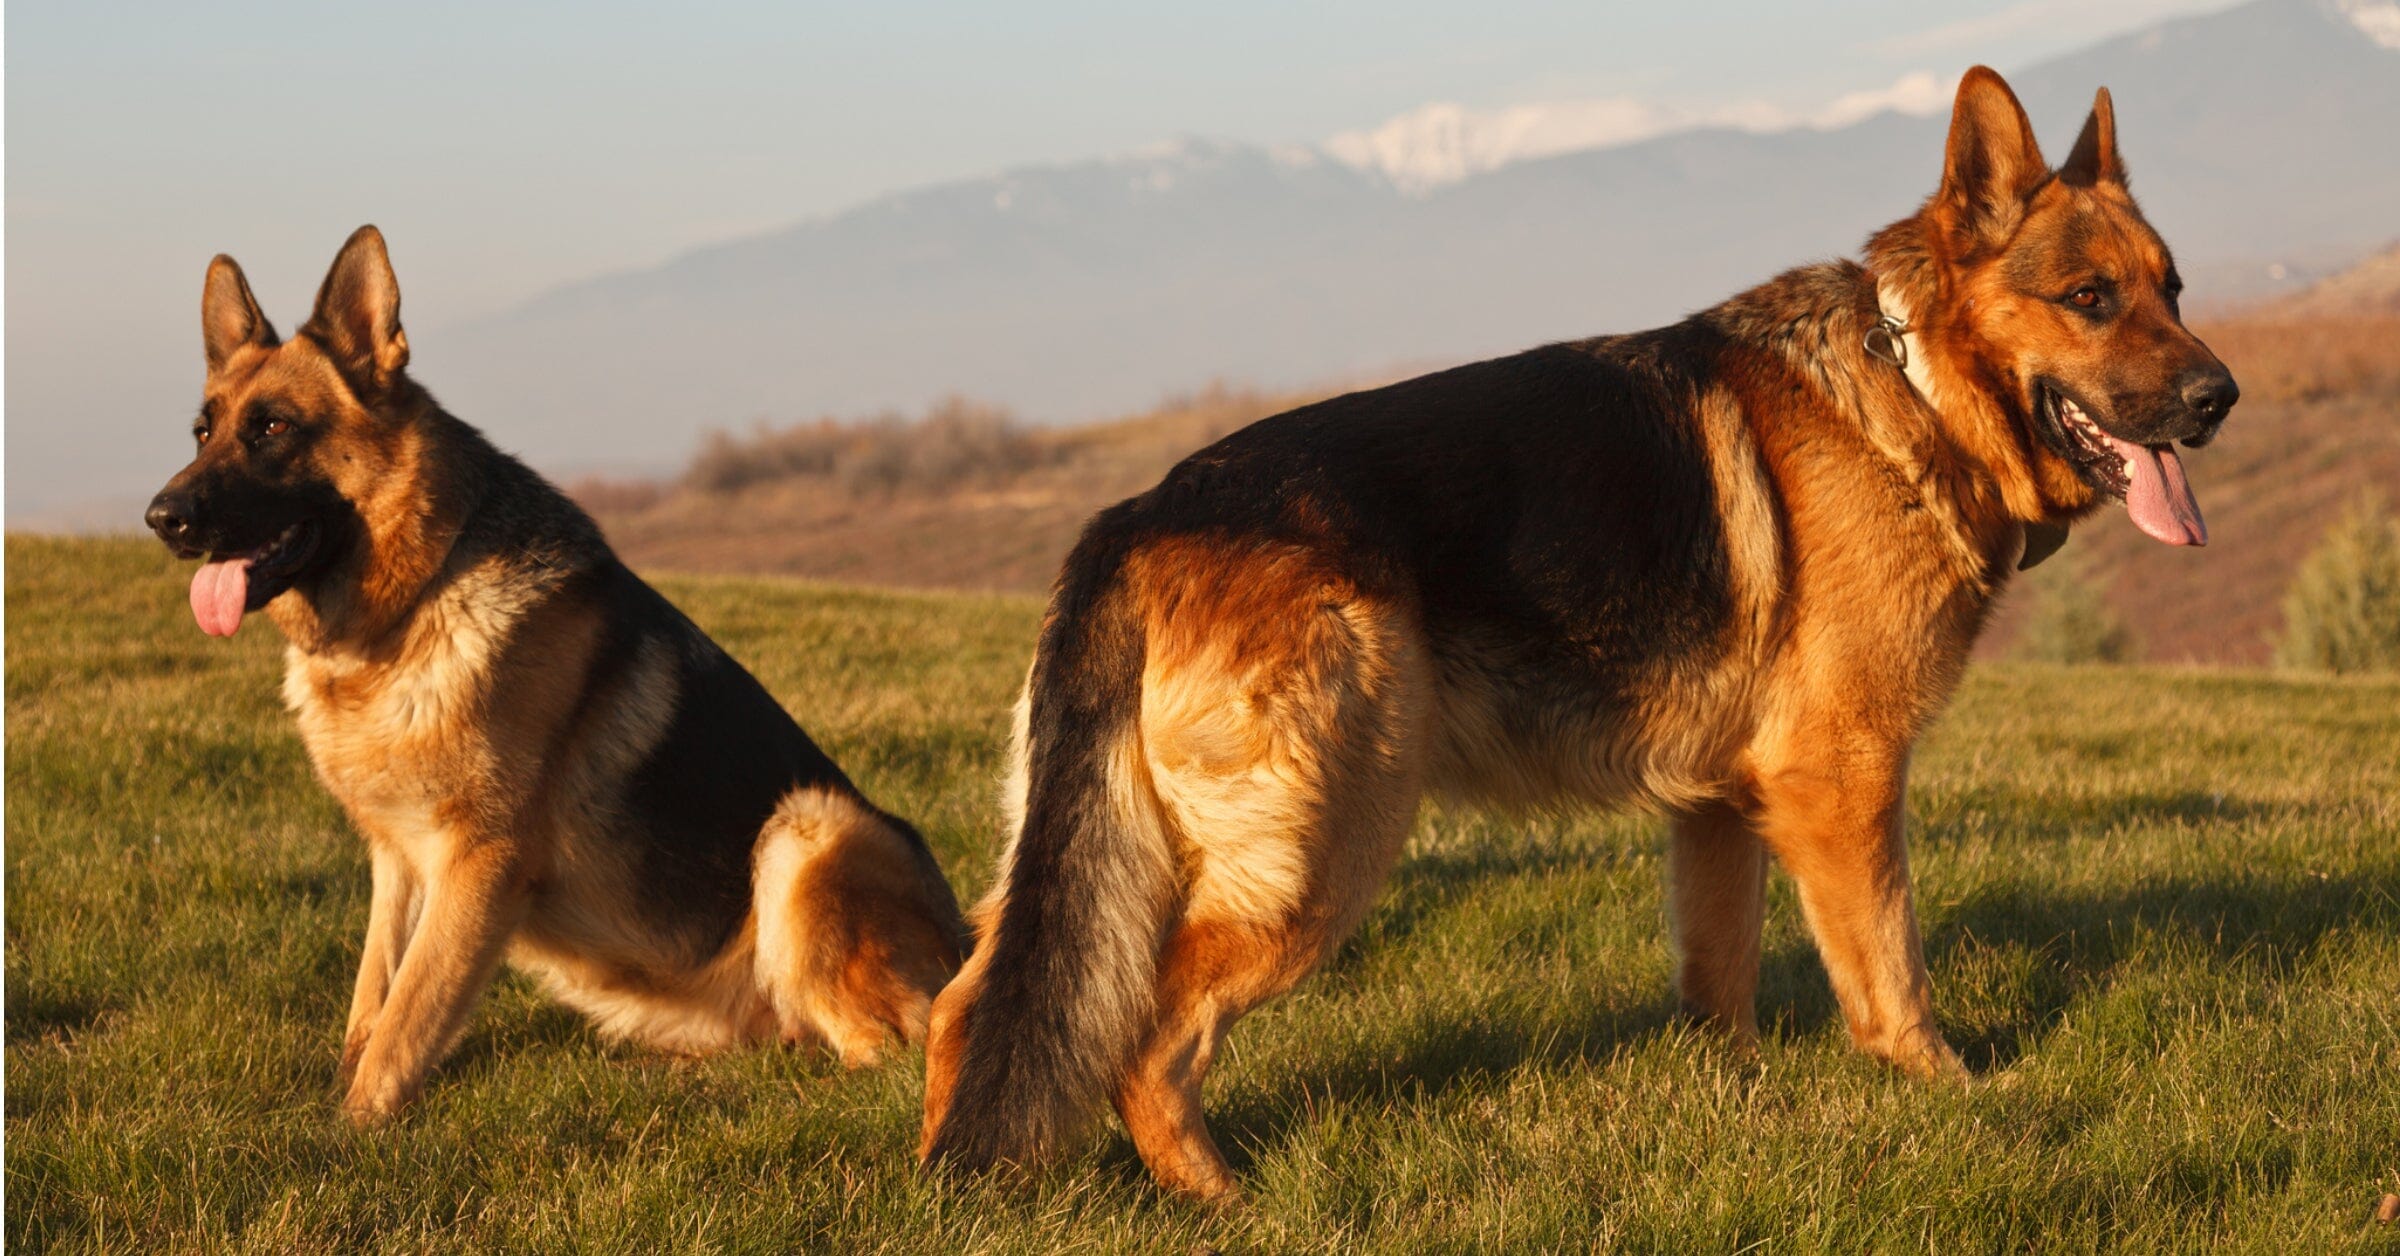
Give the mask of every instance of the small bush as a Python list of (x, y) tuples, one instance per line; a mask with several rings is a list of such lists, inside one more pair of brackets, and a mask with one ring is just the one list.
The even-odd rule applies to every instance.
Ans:
[(2276, 645), (2276, 661), (2283, 667), (2338, 672), (2400, 672), (2400, 523), (2385, 514), (2379, 498), (2369, 495), (2360, 497), (2299, 568), (2284, 601), (2285, 631)]
[(2016, 657), (2030, 661), (2075, 664), (2128, 662), (2136, 653), (2136, 642), (2130, 630), (2108, 602), (2084, 563), (2063, 555), (2030, 578), (2036, 601), (2011, 651)]
[(816, 487), (863, 499), (890, 497), (905, 491), (937, 492), (999, 483), (1047, 460), (1051, 448), (1026, 431), (1006, 410), (955, 397), (940, 403), (915, 420), (891, 413), (858, 423), (824, 419), (777, 429), (761, 426), (746, 438), (721, 431), (711, 432), (684, 475), (685, 485), (706, 494), (731, 494), (756, 485), (789, 480), (816, 481)]

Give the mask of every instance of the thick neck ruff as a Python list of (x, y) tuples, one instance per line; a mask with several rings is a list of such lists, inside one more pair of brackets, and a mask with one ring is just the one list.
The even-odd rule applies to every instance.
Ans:
[[(1865, 336), (1864, 348), (1872, 356), (1898, 367), (1922, 403), (1939, 413), (1933, 390), (1930, 365), (1912, 320), (1912, 312), (1905, 298), (1890, 281), (1877, 281), (1878, 321)], [(2015, 565), (2018, 570), (2030, 569), (2056, 552), (2066, 541), (2069, 529), (2067, 523), (2043, 520), (2024, 524), (2024, 540)]]

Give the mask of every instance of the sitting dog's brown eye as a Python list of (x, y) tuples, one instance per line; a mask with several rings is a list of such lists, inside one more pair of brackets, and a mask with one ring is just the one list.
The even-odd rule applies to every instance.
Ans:
[(2069, 302), (2079, 308), (2088, 309), (2096, 307), (2100, 302), (2101, 297), (2097, 289), (2087, 286), (2076, 290), (2068, 297)]
[(262, 428), (263, 435), (270, 437), (278, 436), (288, 431), (290, 426), (288, 422), (281, 418), (274, 418), (267, 421)]

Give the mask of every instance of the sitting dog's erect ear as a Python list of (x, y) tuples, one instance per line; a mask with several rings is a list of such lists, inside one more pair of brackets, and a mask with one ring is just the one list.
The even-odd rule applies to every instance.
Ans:
[(373, 225), (355, 230), (338, 254), (320, 289), (312, 316), (302, 330), (319, 341), (352, 382), (380, 389), (408, 363), (408, 343), (400, 322), (400, 295), (382, 235)]
[(244, 346), (274, 347), (278, 342), (276, 333), (263, 314), (238, 264), (229, 256), (220, 254), (211, 261), (204, 283), (202, 326), (207, 365), (211, 373), (221, 370), (233, 353)]
[(2059, 171), (2060, 179), (2071, 186), (2089, 186), (2102, 181), (2124, 186), (2126, 174), (2117, 150), (2111, 95), (2104, 86), (2098, 90), (2092, 110), (2068, 158)]
[(1988, 67), (1975, 66), (1960, 81), (1946, 148), (1944, 176), (1934, 203), (1935, 216), (1953, 244), (1963, 249), (2007, 239), (2020, 221), (2025, 197), (2049, 175), (2027, 115), (2004, 80)]

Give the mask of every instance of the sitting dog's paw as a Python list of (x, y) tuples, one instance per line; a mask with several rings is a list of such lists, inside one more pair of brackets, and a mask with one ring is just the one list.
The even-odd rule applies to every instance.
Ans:
[(337, 1066), (336, 1089), (347, 1093), (356, 1078), (360, 1062), (368, 1045), (369, 1035), (363, 1030), (349, 1036), (345, 1042)]
[(351, 1084), (341, 1105), (342, 1114), (356, 1127), (367, 1128), (386, 1123), (406, 1108), (414, 1099), (414, 1094), (402, 1087), (392, 1084), (372, 1084), (368, 1078), (362, 1076)]

